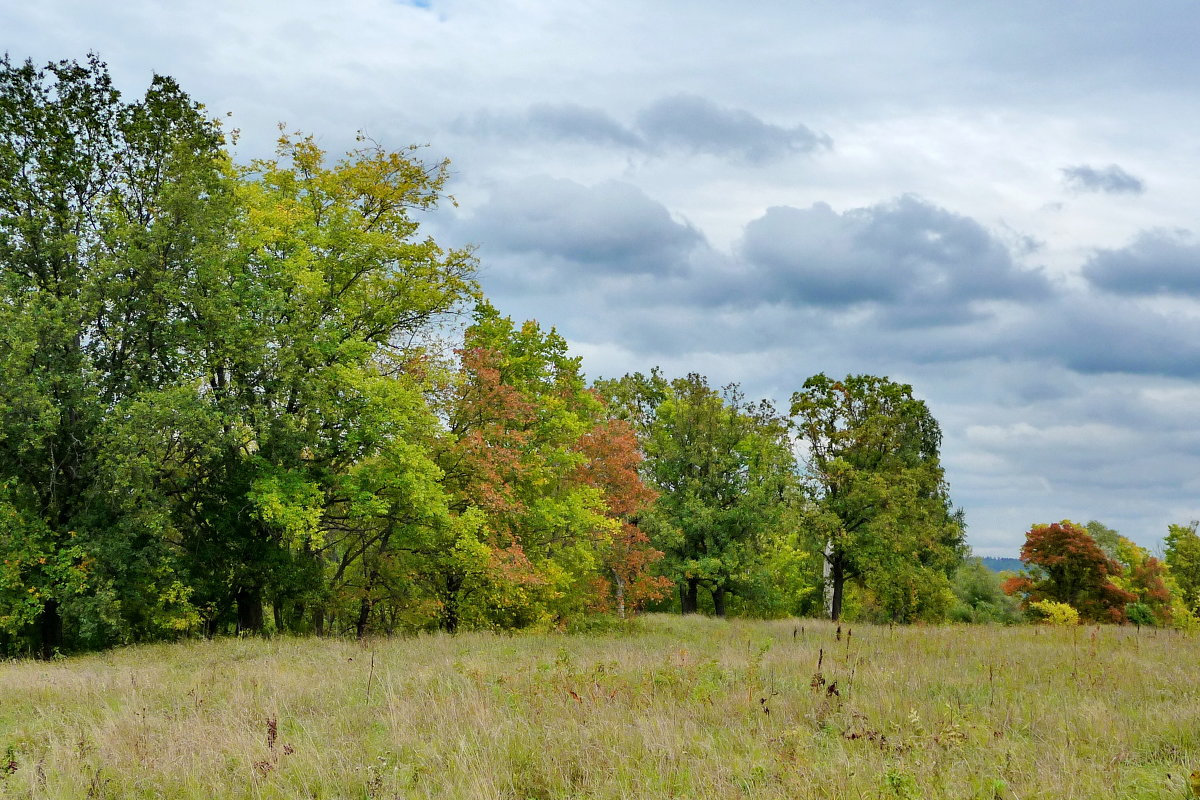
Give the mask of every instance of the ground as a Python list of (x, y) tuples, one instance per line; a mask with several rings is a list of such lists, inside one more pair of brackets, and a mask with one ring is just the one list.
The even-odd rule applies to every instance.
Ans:
[(1128, 627), (841, 627), (813, 620), (760, 622), (650, 616), (625, 629), (587, 635), (436, 635), (358, 642), (310, 639), (228, 640), (134, 647), (54, 662), (0, 662), (0, 797), (57, 798), (623, 798), (1185, 798), (1191, 773), (1200, 768), (1200, 636)]

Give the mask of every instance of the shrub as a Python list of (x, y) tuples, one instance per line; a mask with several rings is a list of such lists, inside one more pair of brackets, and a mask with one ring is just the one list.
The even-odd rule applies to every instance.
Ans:
[(1049, 625), (1062, 626), (1078, 625), (1080, 621), (1080, 616), (1077, 610), (1069, 604), (1046, 600), (1030, 603), (1028, 611), (1030, 618), (1034, 621)]
[(1139, 626), (1155, 626), (1157, 622), (1154, 614), (1150, 606), (1143, 602), (1128, 603), (1125, 608), (1126, 617), (1129, 622)]
[(1001, 585), (1001, 576), (991, 571), (977, 557), (963, 562), (954, 575), (951, 587), (956, 600), (949, 614), (951, 621), (969, 623), (992, 623), (1013, 624), (1022, 622), (1024, 618), (1016, 599), (1005, 594)]

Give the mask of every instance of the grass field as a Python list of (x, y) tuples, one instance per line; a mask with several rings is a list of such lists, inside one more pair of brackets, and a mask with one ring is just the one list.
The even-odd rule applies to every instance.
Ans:
[(232, 640), (138, 647), (54, 662), (0, 662), (0, 797), (67, 798), (864, 798), (1188, 798), (1190, 773), (1200, 768), (1200, 639), (1172, 632), (1114, 628), (871, 627), (835, 628), (825, 621), (751, 622), (645, 617), (629, 632), (586, 636), (469, 634), (355, 642), (304, 639)]

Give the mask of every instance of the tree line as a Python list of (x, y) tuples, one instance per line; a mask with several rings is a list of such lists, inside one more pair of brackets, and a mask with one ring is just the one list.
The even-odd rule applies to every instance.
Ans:
[[(482, 296), (471, 251), (444, 247), (420, 231), (418, 215), (443, 201), (448, 164), (424, 162), (418, 150), (391, 151), (363, 137), (349, 154), (333, 159), (309, 136), (282, 133), (275, 157), (236, 164), (226, 134), (171, 78), (156, 76), (142, 98), (124, 100), (100, 60), (0, 65), (0, 652), (42, 654), (185, 636), (268, 631), (325, 634), (584, 625), (644, 608), (765, 615), (814, 614), (908, 621), (983, 614), (998, 585), (964, 573), (964, 522), (951, 503), (939, 457), (941, 428), (909, 386), (872, 376), (810, 377), (784, 412), (693, 374), (670, 380), (657, 371), (588, 383), (562, 337), (532, 322), (514, 323)], [(1031, 605), (1054, 593), (1032, 577), (1018, 589)], [(1147, 593), (1130, 595), (1164, 620)]]

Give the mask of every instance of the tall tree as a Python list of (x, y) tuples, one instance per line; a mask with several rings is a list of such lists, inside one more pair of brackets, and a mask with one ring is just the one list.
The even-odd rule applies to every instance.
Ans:
[(283, 135), (275, 159), (255, 162), (238, 177), (235, 194), (238, 214), (231, 246), (186, 292), (185, 305), (203, 408), (210, 420), (219, 420), (219, 445), (200, 469), (205, 478), (177, 488), (188, 524), (182, 544), (192, 573), (203, 578), (202, 597), (213, 609), (215, 622), (232, 611), (240, 630), (261, 630), (265, 600), (279, 607), (303, 590), (316, 558), (333, 555), (339, 542), (326, 539), (335, 523), (352, 517), (356, 531), (368, 528), (385, 538), (394, 527), (437, 512), (426, 503), (436, 472), (429, 455), (405, 444), (429, 438), (437, 420), (427, 405), (426, 351), (421, 338), (433, 322), (475, 295), (473, 258), (464, 250), (445, 250), (421, 235), (414, 214), (437, 204), (447, 175), (445, 162), (428, 166), (410, 151), (392, 152), (366, 141), (340, 160), (332, 161), (312, 138)]
[(720, 392), (711, 388), (704, 377), (694, 374), (667, 383), (656, 371), (649, 376), (631, 375), (617, 381), (599, 382), (599, 391), (639, 429), (646, 459), (643, 470), (660, 497), (645, 521), (653, 532), (651, 542), (666, 554), (661, 568), (677, 584), (683, 613), (697, 612), (701, 587), (711, 594), (715, 614), (725, 615), (730, 594), (745, 593), (762, 555), (764, 538), (774, 531), (791, 496), (794, 474), (786, 426), (768, 403), (748, 404), (735, 385)]
[(609, 586), (618, 617), (626, 619), (628, 609), (638, 609), (649, 601), (661, 599), (672, 582), (667, 577), (652, 574), (650, 568), (665, 555), (652, 546), (648, 535), (638, 524), (641, 515), (650, 509), (657, 495), (642, 479), (640, 473), (642, 457), (632, 425), (622, 419), (605, 419), (580, 439), (580, 449), (586, 459), (579, 467), (579, 480), (603, 491), (608, 512), (620, 525), (602, 556), (605, 572), (600, 587)]
[[(108, 642), (130, 624), (151, 630), (171, 614), (169, 606), (185, 594), (170, 578), (169, 556), (150, 513), (129, 509), (101, 478), (104, 444), (124, 405), (144, 389), (179, 379), (188, 368), (179, 336), (178, 287), (185, 283), (197, 257), (219, 238), (226, 220), (220, 133), (171, 79), (156, 76), (142, 100), (124, 103), (100, 61), (16, 65), (0, 58), (0, 375), (0, 486), (4, 486), (3, 504), (19, 516), (51, 555), (37, 557), (57, 568), (32, 570), (20, 577), (36, 600), (36, 639), (44, 655), (64, 642), (64, 630), (77, 641)], [(29, 630), (13, 623), (6, 634), (19, 637)]]
[(645, 571), (658, 555), (630, 524), (653, 496), (637, 475), (638, 456), (627, 426), (609, 419), (604, 405), (582, 380), (579, 359), (569, 355), (564, 338), (529, 321), (520, 325), (481, 302), (459, 352), (460, 365), (438, 397), (446, 430), (434, 446), (448, 512), (445, 524), (407, 543), (411, 575), (436, 605), (437, 625), (451, 632), (463, 625), (506, 627), (554, 623), (592, 607), (597, 584), (613, 584), (632, 606), (654, 595), (656, 583)]
[(341, 563), (347, 530), (370, 537), (437, 516), (437, 467), (422, 446), (437, 430), (422, 338), (436, 320), (477, 294), (470, 252), (444, 249), (420, 234), (414, 214), (439, 202), (447, 165), (423, 163), (412, 151), (390, 152), (368, 142), (333, 164), (310, 137), (281, 136), (277, 158), (234, 169), (217, 126), (168, 78), (157, 77), (138, 102), (123, 102), (101, 62), (15, 65), (0, 60), (0, 511), (14, 520), (0, 539), (8, 564), (2, 584), (21, 599), (0, 609), (0, 643), (15, 647), (32, 635), (43, 654), (62, 644), (91, 645), (165, 635), (205, 623), (212, 631), (229, 622), (250, 631), (264, 628), (264, 601), (273, 604), (278, 624), (293, 627), (305, 604), (320, 608), (326, 564)]
[(792, 400), (791, 419), (807, 456), (810, 490), (816, 502), (809, 524), (817, 539), (816, 546), (824, 552), (828, 613), (832, 619), (840, 619), (846, 580), (859, 577), (883, 600), (883, 614), (901, 620), (936, 613), (944, 598), (950, 598), (948, 576), (961, 561), (965, 549), (962, 516), (952, 508), (940, 461), (941, 429), (923, 401), (913, 398), (911, 386), (872, 376), (851, 376), (839, 381), (820, 374), (808, 379)]

